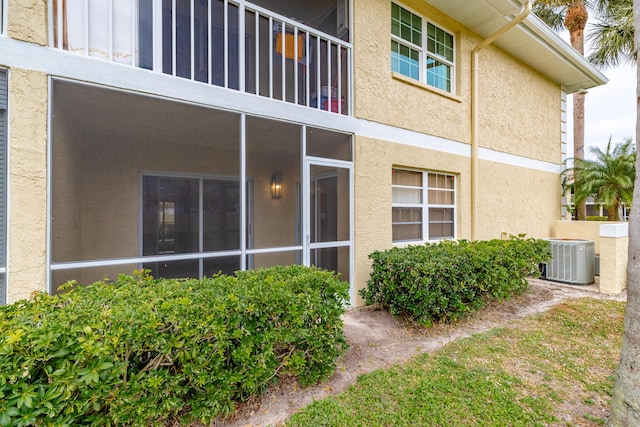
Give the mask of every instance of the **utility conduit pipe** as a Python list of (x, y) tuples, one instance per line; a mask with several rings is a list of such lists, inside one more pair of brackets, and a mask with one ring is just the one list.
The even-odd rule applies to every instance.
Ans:
[(471, 240), (477, 240), (477, 212), (478, 192), (477, 188), (478, 174), (478, 74), (477, 65), (479, 52), (491, 44), (496, 40), (521, 22), (528, 16), (532, 9), (531, 1), (528, 1), (524, 6), (522, 11), (518, 16), (479, 43), (472, 52), (471, 59), (471, 72), (472, 76), (471, 85)]

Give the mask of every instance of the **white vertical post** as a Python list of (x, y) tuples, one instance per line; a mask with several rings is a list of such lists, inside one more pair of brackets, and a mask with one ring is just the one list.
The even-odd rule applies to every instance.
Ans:
[(208, 79), (208, 83), (212, 85), (212, 73), (213, 75), (212, 68), (212, 32), (213, 30), (212, 19), (211, 0), (208, 0), (208, 4), (207, 13), (208, 13), (207, 20), (208, 25), (207, 30), (208, 34), (207, 35), (207, 45), (208, 53), (207, 51), (208, 65), (207, 73)]
[(332, 75), (332, 58), (331, 51), (332, 45), (331, 41), (327, 39), (326, 46), (327, 44), (327, 85), (328, 89), (327, 98), (327, 111), (332, 111), (333, 88)]
[(245, 18), (246, 20), (245, 11), (245, 7), (244, 2), (240, 2), (238, 6), (238, 51), (239, 49), (238, 56), (239, 84), (239, 90), (242, 92), (246, 92), (245, 48), (246, 37)]
[(273, 64), (274, 51), (273, 40), (273, 34), (274, 30), (273, 27), (274, 23), (273, 22), (273, 18), (269, 15), (269, 35), (270, 33), (269, 42), (269, 55), (268, 53), (269, 61), (269, 98), (273, 100)]
[(308, 30), (305, 35), (305, 92), (306, 90), (305, 97), (306, 95), (305, 104), (306, 106), (310, 106), (310, 65), (311, 61), (310, 52), (310, 35)]
[(229, 35), (228, 8), (228, 1), (224, 0), (223, 15), (224, 13), (224, 23), (223, 27), (224, 43), (223, 50), (224, 48), (224, 87), (228, 89), (229, 83), (228, 85), (229, 80), (228, 71), (229, 58), (228, 57), (229, 53), (228, 44)]
[(172, 26), (171, 30), (172, 38), (172, 75), (176, 77), (177, 71), (176, 73), (177, 68), (176, 64), (177, 52), (177, 39), (176, 41), (177, 33), (177, 27), (176, 23), (177, 19), (176, 17), (177, 13), (176, 6), (176, 0), (172, 0), (172, 16), (171, 23), (172, 21), (171, 27)]
[(347, 107), (348, 109), (347, 114), (353, 114), (353, 83), (352, 76), (353, 72), (352, 67), (352, 62), (353, 49), (350, 49), (347, 56), (347, 87), (348, 95), (347, 93), (348, 100)]
[(191, 0), (190, 3), (190, 72), (191, 80), (195, 80), (195, 25), (194, 27), (195, 19), (195, 15), (194, 0)]
[(294, 103), (298, 105), (299, 99), (299, 93), (298, 58), (298, 48), (299, 50), (298, 41), (298, 29), (297, 25), (294, 29), (294, 52), (293, 56), (294, 82)]
[[(202, 254), (204, 250), (204, 196), (203, 198), (204, 190), (204, 179), (199, 177), (199, 202), (198, 223), (199, 236), (198, 249), (200, 254)], [(203, 278), (203, 266), (204, 260), (201, 256), (198, 260), (199, 278)]]
[(67, 13), (63, 9), (62, 5), (62, 1), (58, 1), (57, 4), (57, 47), (60, 49), (64, 49), (64, 43), (63, 38), (64, 36), (63, 31), (64, 13)]
[(302, 261), (303, 265), (307, 266), (310, 265), (310, 252), (309, 248), (310, 240), (310, 227), (309, 220), (310, 216), (309, 212), (310, 208), (310, 190), (309, 175), (308, 171), (309, 167), (306, 157), (306, 124), (301, 127), (301, 134), (302, 180), (301, 184), (302, 188), (302, 222), (301, 239), (303, 248)]
[(281, 97), (283, 101), (286, 101), (286, 23), (283, 21), (281, 24), (281, 32), (282, 36), (281, 41), (281, 76), (282, 84)]
[(260, 26), (260, 20), (261, 14), (257, 11), (255, 11), (255, 72), (255, 90), (257, 95), (260, 95), (260, 44), (259, 40), (260, 40), (259, 34)]
[(316, 66), (316, 108), (321, 110), (321, 73), (320, 60), (321, 56), (320, 55), (320, 49), (321, 45), (319, 36), (316, 36), (316, 59), (317, 57)]
[(337, 45), (336, 60), (337, 72), (336, 85), (337, 89), (338, 109), (338, 114), (342, 114), (342, 65), (341, 54), (343, 47), (339, 44)]
[(163, 67), (163, 45), (162, 12), (162, 0), (153, 0), (152, 7), (153, 20), (152, 23), (152, 34), (153, 58), (153, 70), (160, 73), (164, 72)]
[(247, 242), (247, 202), (246, 167), (246, 115), (241, 113), (240, 120), (240, 200), (241, 212), (240, 227), (240, 245), (241, 251), (240, 270), (246, 270), (247, 266), (246, 260)]

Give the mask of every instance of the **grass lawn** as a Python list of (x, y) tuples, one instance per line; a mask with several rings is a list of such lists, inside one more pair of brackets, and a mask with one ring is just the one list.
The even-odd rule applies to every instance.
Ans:
[(615, 371), (619, 359), (624, 313), (624, 302), (583, 298), (556, 306), (549, 312), (517, 321), (508, 327), (499, 328), (452, 343), (436, 353), (423, 354), (407, 364), (361, 376), (358, 381), (343, 393), (315, 402), (286, 421), (287, 426), (603, 426), (608, 413)]

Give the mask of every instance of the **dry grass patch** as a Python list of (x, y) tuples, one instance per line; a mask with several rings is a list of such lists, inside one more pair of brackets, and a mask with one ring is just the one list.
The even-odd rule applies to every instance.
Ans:
[(583, 298), (568, 301), (543, 314), (514, 321), (510, 325), (452, 343), (436, 353), (421, 355), (408, 364), (362, 376), (346, 392), (314, 403), (289, 420), (286, 425), (362, 426), (367, 425), (415, 425), (434, 426), (438, 425), (583, 426), (603, 425), (607, 417), (615, 370), (619, 359), (624, 311), (624, 302)]

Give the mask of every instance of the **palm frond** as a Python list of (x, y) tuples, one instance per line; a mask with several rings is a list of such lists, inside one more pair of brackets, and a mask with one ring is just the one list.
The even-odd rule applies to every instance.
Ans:
[(561, 31), (564, 27), (564, 20), (566, 13), (567, 7), (555, 5), (559, 2), (539, 0), (534, 2), (532, 11), (551, 28), (555, 31)]
[(635, 61), (634, 42), (633, 7), (631, 0), (620, 0), (617, 2), (609, 2), (609, 8), (598, 15), (597, 22), (591, 26), (587, 34), (587, 41), (596, 48), (589, 56), (589, 60), (595, 65), (603, 67), (615, 67), (622, 64)]
[(571, 181), (563, 179), (563, 189), (572, 188), (575, 203), (579, 203), (591, 197), (609, 209), (618, 206), (620, 202), (631, 203), (636, 171), (636, 153), (635, 146), (630, 138), (626, 138), (622, 141), (613, 145), (610, 137), (605, 151), (596, 145), (588, 148), (594, 159), (574, 159), (574, 167), (565, 173), (565, 177), (572, 176)]

